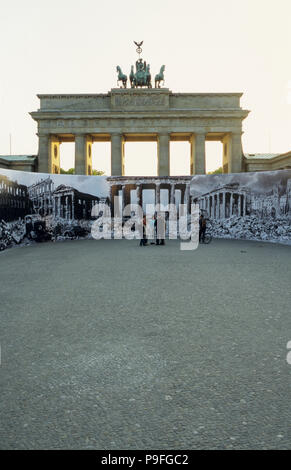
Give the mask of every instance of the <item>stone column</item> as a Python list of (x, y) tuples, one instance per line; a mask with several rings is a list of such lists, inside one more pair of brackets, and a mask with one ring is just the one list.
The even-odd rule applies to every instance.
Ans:
[(223, 156), (222, 160), (223, 174), (225, 174), (229, 173), (229, 156), (230, 142), (230, 138), (229, 134), (225, 134), (221, 141), (223, 148)]
[(65, 198), (63, 195), (63, 206), (62, 203), (62, 197), (60, 197), (60, 209), (61, 217), (64, 218), (65, 218)]
[(163, 134), (158, 134), (158, 142), (157, 175), (159, 176), (169, 176), (170, 174), (170, 135), (167, 133), (161, 133)]
[(186, 206), (187, 214), (189, 214), (189, 204), (190, 188), (190, 184), (186, 184), (186, 186), (184, 194), (184, 203)]
[(232, 132), (225, 137), (223, 141), (226, 146), (226, 156), (224, 156), (224, 160), (226, 165), (228, 169), (228, 173), (238, 173), (242, 171), (242, 149), (241, 136), (241, 132)]
[(156, 183), (155, 196), (155, 202), (156, 206), (158, 204), (160, 204), (160, 183)]
[(246, 194), (244, 194), (243, 197), (243, 217), (247, 216), (246, 215)]
[(43, 173), (50, 173), (51, 169), (50, 167), (51, 153), (50, 135), (48, 134), (40, 134), (39, 132), (38, 136), (39, 140), (38, 157), (38, 172)]
[[(116, 210), (117, 216), (117, 217), (121, 217), (120, 213), (119, 198), (119, 185), (114, 185), (112, 184), (110, 188), (110, 195), (111, 213), (112, 217), (114, 217)], [(118, 202), (117, 207), (115, 207), (115, 197), (118, 197)]]
[(205, 157), (205, 133), (196, 133), (191, 136), (191, 147), (190, 170), (190, 175), (199, 174), (206, 174)]
[(171, 187), (170, 200), (170, 204), (174, 204), (175, 206), (175, 183), (171, 183)]
[(72, 194), (72, 202), (71, 200), (72, 206), (72, 210), (71, 214), (72, 216), (72, 220), (74, 220), (75, 214), (75, 205), (74, 207), (75, 202), (74, 198), (74, 194)]
[(226, 196), (225, 191), (223, 191), (223, 195), (222, 210), (222, 218), (225, 219), (226, 215), (226, 207), (225, 209), (226, 201)]
[(86, 143), (85, 134), (78, 134), (76, 135), (75, 136), (75, 174), (78, 175), (85, 175), (87, 174), (86, 169), (86, 155), (85, 157)]
[(216, 193), (216, 211), (215, 218), (218, 219), (220, 218), (220, 194), (218, 193)]
[(87, 175), (92, 172), (92, 137), (85, 134), (76, 134), (75, 137), (75, 174), (80, 175)]
[(68, 219), (69, 219), (69, 211), (68, 200), (68, 196), (66, 196), (65, 199), (65, 218)]
[(229, 216), (232, 217), (233, 213), (233, 193), (230, 193), (230, 203)]
[(213, 194), (212, 197), (212, 217), (215, 218), (216, 216), (216, 207), (215, 194)]
[(48, 215), (49, 215), (49, 201), (47, 196), (45, 196), (45, 214)]
[(124, 174), (124, 147), (122, 134), (118, 133), (115, 133), (111, 135), (111, 175), (114, 176), (123, 176)]
[(212, 197), (213, 199), (213, 218), (216, 218), (216, 196), (214, 193)]
[(238, 217), (241, 217), (241, 197), (242, 197), (240, 193), (238, 196)]
[(139, 184), (137, 184), (136, 187), (137, 204), (142, 207), (142, 186)]
[(122, 213), (123, 215), (124, 208), (126, 204), (125, 205), (126, 201), (125, 200), (126, 196), (125, 191), (126, 193), (126, 185), (122, 185)]
[(58, 217), (61, 217), (61, 196), (58, 196)]
[(213, 213), (213, 218), (216, 218), (217, 214), (217, 194), (214, 194), (213, 197), (214, 208)]

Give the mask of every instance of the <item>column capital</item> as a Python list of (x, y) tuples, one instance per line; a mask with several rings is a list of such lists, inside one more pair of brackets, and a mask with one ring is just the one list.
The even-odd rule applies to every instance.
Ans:
[(111, 132), (110, 135), (112, 137), (123, 137), (123, 133), (121, 132), (113, 131), (115, 132)]
[(56, 134), (50, 134), (50, 138), (56, 143), (62, 143), (61, 137)]
[(74, 133), (74, 137), (77, 138), (75, 137), (82, 138), (80, 137), (85, 138), (86, 137), (86, 133), (78, 132), (76, 133)]
[(203, 136), (205, 137), (207, 133), (205, 130), (197, 130), (192, 133), (192, 134), (195, 138), (195, 136), (199, 136), (203, 137)]

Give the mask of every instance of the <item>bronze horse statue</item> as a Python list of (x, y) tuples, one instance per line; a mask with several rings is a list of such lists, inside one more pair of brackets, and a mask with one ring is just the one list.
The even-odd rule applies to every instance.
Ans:
[(131, 87), (132, 88), (134, 87), (133, 83), (135, 75), (134, 72), (134, 66), (131, 66), (131, 71), (129, 76)]
[(117, 85), (118, 87), (118, 83), (121, 81), (123, 85), (123, 88), (126, 88), (127, 86), (127, 76), (124, 74), (123, 74), (121, 69), (119, 65), (118, 67), (117, 65), (116, 70), (118, 73)]
[(162, 65), (162, 66), (159, 73), (155, 76), (155, 88), (160, 88), (160, 82), (163, 82), (163, 86), (164, 84), (164, 75), (165, 65)]

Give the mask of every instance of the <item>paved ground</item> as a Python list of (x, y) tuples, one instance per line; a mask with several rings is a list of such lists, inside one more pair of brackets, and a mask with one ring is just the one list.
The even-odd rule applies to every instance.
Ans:
[(1, 425), (0, 446), (5, 449), (51, 449), (68, 448), (91, 449), (237, 449), (262, 448), (291, 449), (290, 417), (291, 367), (286, 360), (286, 344), (291, 338), (290, 292), (291, 280), (291, 247), (251, 242), (217, 240), (192, 252), (181, 252), (177, 241), (168, 242), (165, 247), (138, 247), (136, 241), (92, 241), (38, 244), (38, 246), (10, 249), (0, 254), (1, 343), (2, 349), (0, 412)]

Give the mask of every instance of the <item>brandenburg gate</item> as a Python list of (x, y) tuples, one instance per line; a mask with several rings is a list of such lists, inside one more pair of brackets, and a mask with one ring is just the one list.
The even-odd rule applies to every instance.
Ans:
[(124, 176), (124, 143), (132, 141), (156, 141), (158, 150), (157, 176), (169, 176), (170, 160), (170, 141), (187, 141), (191, 143), (190, 164), (190, 175), (205, 174), (205, 142), (214, 140), (223, 142), (223, 173), (242, 172), (242, 147), (241, 140), (243, 119), (249, 114), (239, 106), (242, 93), (174, 93), (166, 88), (147, 89), (139, 88), (128, 89), (124, 88), (115, 88), (106, 94), (48, 95), (38, 95), (40, 102), (40, 109), (30, 114), (38, 125), (39, 150), (38, 155), (38, 171), (46, 173), (60, 173), (60, 143), (65, 142), (75, 142), (75, 173), (82, 175), (92, 174), (92, 146), (94, 142), (106, 141), (111, 142), (111, 176)]
[(111, 141), (111, 176), (125, 176), (124, 151), (124, 142), (145, 141), (157, 142), (157, 177), (170, 176), (170, 141), (188, 141), (191, 145), (189, 175), (205, 174), (205, 141), (217, 140), (223, 142), (223, 173), (242, 172), (242, 122), (249, 112), (241, 108), (240, 103), (241, 93), (173, 93), (167, 88), (161, 88), (160, 83), (164, 83), (165, 64), (161, 66), (160, 71), (154, 78), (155, 88), (152, 88), (152, 79), (150, 67), (141, 57), (143, 41), (139, 42), (134, 41), (139, 59), (135, 62), (136, 72), (132, 64), (129, 77), (131, 88), (127, 89), (128, 76), (123, 74), (120, 66), (115, 67), (118, 74), (117, 85), (121, 83), (121, 88), (114, 88), (106, 94), (48, 95), (38, 95), (40, 102), (40, 109), (30, 114), (38, 125), (39, 148), (38, 155), (38, 172), (53, 173), (60, 173), (60, 143), (65, 142), (75, 142), (75, 174), (86, 175), (92, 174), (92, 146), (94, 142)]

